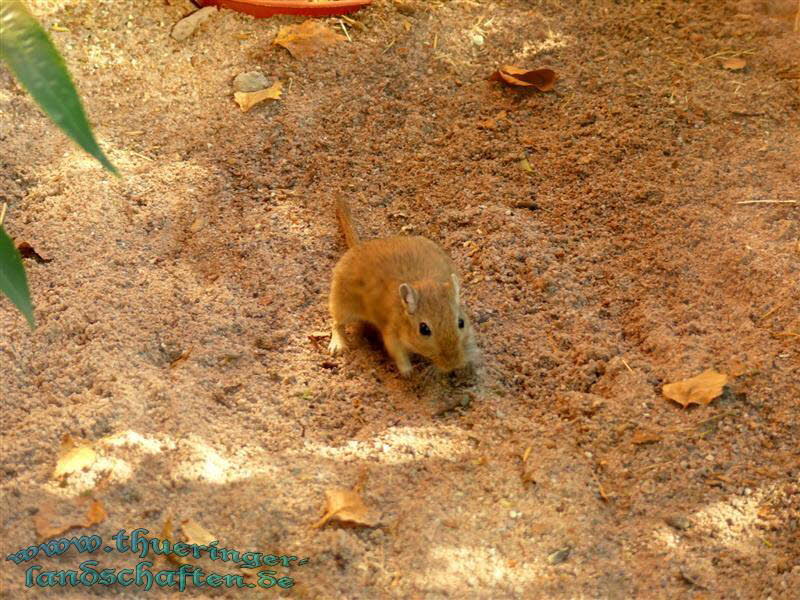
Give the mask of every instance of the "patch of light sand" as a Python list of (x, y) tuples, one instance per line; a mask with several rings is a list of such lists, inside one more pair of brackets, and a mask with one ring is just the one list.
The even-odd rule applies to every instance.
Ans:
[[(281, 467), (272, 463), (274, 456), (255, 446), (240, 446), (234, 451), (225, 452), (195, 435), (179, 440), (163, 434), (147, 435), (128, 430), (99, 440), (92, 445), (98, 458), (82, 471), (69, 474), (64, 483), (54, 479), (43, 485), (46, 491), (64, 497), (71, 497), (92, 489), (105, 478), (115, 482), (125, 481), (133, 477), (140, 463), (149, 456), (169, 452), (174, 465), (172, 476), (180, 480), (225, 484), (264, 475), (280, 477)], [(280, 461), (326, 459), (340, 460), (365, 459), (391, 465), (426, 459), (461, 461), (470, 451), (466, 435), (455, 428), (442, 430), (429, 427), (409, 428), (390, 429), (369, 440), (351, 441), (341, 446), (332, 446), (306, 441), (302, 449), (292, 449), (279, 453)]]
[(312, 442), (306, 442), (303, 453), (335, 459), (349, 458), (366, 459), (392, 465), (416, 461), (421, 459), (460, 460), (470, 451), (466, 435), (455, 428), (413, 427), (392, 428), (371, 439), (362, 441), (352, 440), (340, 446), (329, 446)]
[[(715, 543), (746, 553), (752, 553), (763, 546), (758, 537), (753, 531), (753, 527), (758, 518), (758, 508), (774, 490), (762, 488), (755, 491), (748, 496), (734, 496), (701, 508), (689, 517), (694, 532), (703, 535), (713, 534)], [(660, 524), (653, 532), (654, 538), (671, 550), (677, 550), (681, 548), (682, 536), (665, 524)]]
[(430, 587), (430, 582), (435, 581), (437, 589), (444, 592), (463, 593), (465, 582), (469, 582), (470, 587), (487, 591), (492, 588), (495, 593), (504, 588), (516, 594), (522, 594), (527, 585), (549, 579), (553, 576), (544, 563), (538, 564), (529, 562), (521, 563), (513, 562), (512, 557), (504, 556), (496, 548), (485, 547), (440, 545), (431, 548), (428, 557), (429, 569), (414, 575), (418, 585), (424, 588)]

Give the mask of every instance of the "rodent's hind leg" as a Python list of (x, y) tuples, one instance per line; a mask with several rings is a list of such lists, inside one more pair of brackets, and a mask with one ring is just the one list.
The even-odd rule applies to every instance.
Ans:
[(388, 334), (384, 334), (384, 344), (387, 351), (394, 360), (398, 369), (403, 377), (407, 377), (412, 373), (412, 368), (408, 353), (400, 340), (397, 338)]
[(346, 350), (347, 346), (345, 339), (345, 326), (340, 323), (334, 323), (331, 334), (331, 337), (328, 348), (331, 355), (336, 355)]
[(353, 313), (350, 308), (351, 304), (347, 295), (343, 293), (344, 289), (337, 278), (334, 278), (329, 301), (329, 305), (332, 322), (331, 336), (328, 348), (331, 355), (336, 355), (346, 350), (347, 346), (345, 338), (345, 326), (358, 320), (358, 315)]

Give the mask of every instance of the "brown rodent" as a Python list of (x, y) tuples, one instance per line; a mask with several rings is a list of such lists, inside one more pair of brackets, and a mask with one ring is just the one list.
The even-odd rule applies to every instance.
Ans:
[(340, 259), (333, 270), (330, 298), (330, 308), (333, 324), (329, 350), (334, 355), (345, 349), (345, 325), (355, 322), (369, 322), (381, 332), (384, 345), (403, 376), (408, 376), (412, 369), (408, 354), (414, 353), (430, 359), (441, 371), (449, 372), (471, 363), (475, 355), (474, 333), (459, 294), (460, 288), (454, 263), (437, 244), (422, 236), (397, 236), (361, 242), (357, 236), (347, 204), (342, 200), (337, 200), (337, 215), (349, 249)]

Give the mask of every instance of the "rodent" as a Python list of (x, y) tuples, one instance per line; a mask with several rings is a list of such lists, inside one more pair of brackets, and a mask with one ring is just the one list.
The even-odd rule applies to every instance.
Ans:
[(436, 243), (422, 236), (398, 236), (360, 241), (353, 223), (349, 208), (344, 200), (336, 199), (336, 213), (348, 247), (333, 269), (329, 306), (332, 319), (332, 329), (329, 351), (334, 355), (346, 349), (345, 326), (355, 322), (368, 322), (380, 331), (385, 348), (405, 378), (412, 372), (410, 354), (415, 353), (432, 361), (440, 371), (449, 372), (472, 364), (476, 353), (475, 336), (465, 308), (461, 301), (459, 278), (453, 261)]

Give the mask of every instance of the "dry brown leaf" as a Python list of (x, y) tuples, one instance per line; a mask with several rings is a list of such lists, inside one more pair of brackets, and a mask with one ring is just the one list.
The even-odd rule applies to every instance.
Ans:
[(370, 527), (375, 526), (376, 521), (370, 510), (365, 505), (360, 495), (356, 491), (340, 488), (325, 490), (326, 498), (325, 515), (311, 527), (315, 528), (319, 528), (325, 525), (329, 520), (333, 519), (344, 522), (349, 522)]
[(665, 397), (678, 403), (685, 407), (692, 403), (707, 405), (715, 398), (722, 394), (723, 388), (728, 380), (727, 375), (711, 370), (707, 370), (697, 376), (677, 382), (664, 385), (661, 391)]
[(65, 515), (63, 510), (57, 510), (52, 501), (47, 501), (39, 506), (37, 512), (33, 518), (34, 526), (39, 540), (47, 540), (61, 535), (70, 529), (82, 527), (89, 527), (102, 522), (108, 517), (103, 505), (100, 500), (81, 497), (73, 504), (81, 509), (88, 501), (89, 505), (85, 513), (71, 514)]
[(501, 111), (494, 116), (478, 122), (478, 128), (482, 129), (493, 130), (498, 126), (498, 122), (506, 118), (507, 114), (506, 111)]
[(107, 518), (107, 514), (101, 500), (93, 500), (89, 506), (86, 514), (86, 518), (83, 525), (85, 527), (89, 527), (95, 524), (98, 524), (102, 522)]
[(80, 440), (74, 440), (69, 434), (65, 434), (62, 440), (58, 461), (53, 474), (54, 479), (60, 478), (68, 474), (90, 467), (97, 460), (97, 454), (90, 445), (85, 443)]
[[(169, 541), (170, 545), (174, 546), (177, 540), (175, 538), (173, 525), (171, 517), (168, 517), (164, 523), (158, 539)], [(184, 560), (181, 557), (174, 553), (170, 553), (166, 555), (166, 559), (176, 564), (180, 565), (185, 564)]]
[(598, 493), (600, 497), (603, 501), (608, 501), (609, 497), (609, 496), (605, 489), (603, 485), (598, 480), (597, 484), (598, 488)]
[(209, 545), (211, 542), (219, 540), (217, 538), (198, 523), (191, 519), (181, 521), (181, 528), (187, 539), (187, 542), (191, 544), (204, 545)]
[(307, 335), (308, 339), (312, 344), (318, 348), (322, 348), (327, 346), (326, 342), (330, 337), (330, 332), (316, 331)]
[(274, 100), (280, 99), (282, 92), (282, 82), (276, 81), (273, 85), (268, 88), (254, 92), (234, 92), (234, 99), (243, 111), (246, 112), (259, 103), (269, 99)]
[(165, 521), (159, 536), (158, 535), (159, 539), (164, 539), (170, 541), (171, 544), (174, 544), (174, 530), (172, 520), (169, 516)]
[(758, 518), (763, 519), (770, 519), (774, 514), (774, 508), (768, 504), (763, 504), (758, 508), (757, 513)]
[(192, 35), (197, 28), (217, 11), (216, 6), (207, 6), (196, 11), (177, 22), (172, 29), (171, 36), (178, 41), (183, 41)]
[(72, 525), (64, 522), (53, 506), (52, 502), (47, 501), (39, 506), (37, 512), (33, 517), (33, 521), (37, 536), (39, 540), (47, 540), (58, 536), (70, 529)]
[(633, 435), (631, 439), (632, 443), (637, 445), (654, 443), (662, 440), (661, 436), (652, 432), (645, 430), (637, 430)]
[(178, 366), (187, 360), (191, 353), (194, 348), (190, 348), (182, 352), (177, 358), (173, 359), (170, 363), (170, 368), (174, 368)]
[(550, 69), (546, 69), (528, 70), (509, 65), (504, 65), (497, 71), (490, 76), (490, 80), (503, 82), (509, 85), (519, 87), (534, 87), (540, 91), (546, 92), (553, 89), (558, 75)]
[(724, 69), (731, 70), (740, 70), (744, 68), (748, 63), (742, 58), (735, 57), (733, 58), (729, 58), (723, 61), (722, 66)]
[(52, 262), (52, 258), (47, 257), (41, 254), (28, 242), (23, 241), (16, 244), (17, 249), (22, 257), (23, 258), (33, 258), (39, 264)]
[[(778, 78), (783, 79), (800, 79), (800, 68), (788, 67), (777, 72)], [(800, 12), (797, 13), (800, 15)]]
[(334, 32), (317, 20), (309, 19), (299, 25), (282, 26), (272, 44), (282, 46), (288, 50), (294, 58), (305, 58), (311, 56), (324, 48), (345, 40), (345, 37)]

